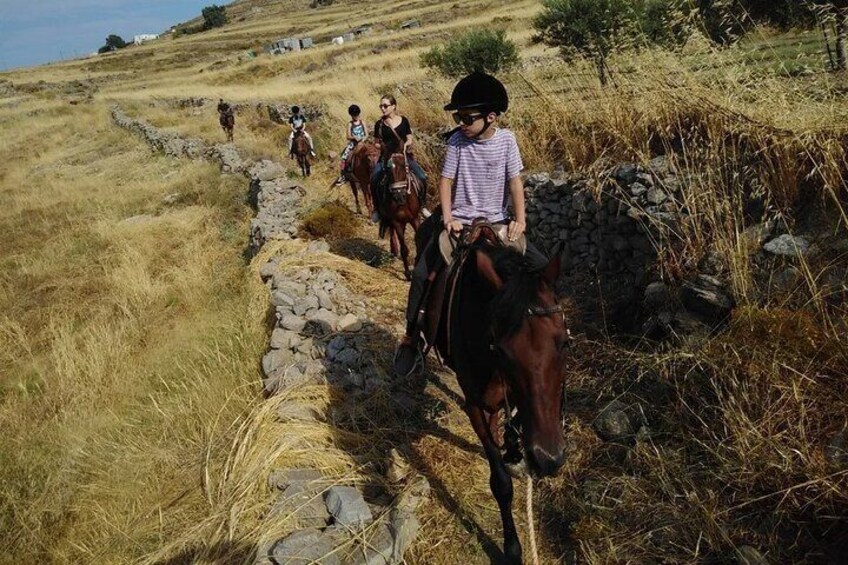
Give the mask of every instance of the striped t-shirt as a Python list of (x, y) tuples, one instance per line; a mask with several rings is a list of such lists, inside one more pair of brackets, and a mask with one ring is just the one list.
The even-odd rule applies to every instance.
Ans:
[(448, 142), (447, 153), (441, 176), (454, 181), (451, 216), (463, 223), (469, 223), (477, 218), (483, 217), (492, 222), (499, 222), (507, 218), (507, 210), (511, 202), (508, 182), (520, 174), (523, 166), (514, 134), (506, 129), (497, 129), (491, 138), (484, 140), (470, 139), (458, 131), (452, 135)]

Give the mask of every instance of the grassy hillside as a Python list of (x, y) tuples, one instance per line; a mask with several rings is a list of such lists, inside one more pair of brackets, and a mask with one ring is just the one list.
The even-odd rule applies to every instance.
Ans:
[[(616, 162), (672, 153), (687, 182), (680, 195), (691, 215), (678, 234), (686, 244), (665, 249), (657, 269), (667, 281), (679, 280), (712, 250), (724, 265), (739, 306), (726, 332), (658, 346), (599, 334), (580, 336), (569, 371), (568, 462), (563, 476), (540, 485), (538, 526), (544, 561), (614, 562), (735, 563), (739, 547), (755, 546), (773, 562), (833, 563), (848, 541), (848, 470), (829, 457), (835, 436), (848, 425), (848, 310), (845, 286), (847, 208), (848, 134), (847, 77), (825, 72), (824, 48), (814, 32), (779, 34), (757, 29), (741, 45), (718, 51), (695, 38), (679, 54), (655, 50), (612, 57), (614, 88), (601, 88), (589, 64), (563, 62), (554, 51), (531, 43), (530, 19), (540, 6), (534, 0), (404, 1), (378, 3), (350, 0), (311, 10), (308, 0), (241, 0), (230, 7), (230, 24), (220, 29), (156, 41), (102, 56), (0, 74), (0, 141), (0, 385), (0, 563), (248, 563), (270, 495), (261, 488), (269, 466), (301, 463), (377, 481), (377, 450), (400, 443), (400, 436), (442, 494), (427, 504), (422, 534), (409, 555), (410, 563), (488, 563), (486, 539), (499, 539), (500, 526), (484, 468), (463, 413), (449, 392), (429, 390), (428, 416), (419, 422), (371, 422), (381, 399), (351, 418), (364, 431), (347, 437), (353, 448), (337, 449), (327, 428), (295, 430), (315, 449), (291, 451), (269, 403), (262, 400), (258, 364), (267, 342), (265, 290), (243, 258), (249, 217), (243, 178), (221, 176), (214, 166), (161, 157), (109, 122), (108, 109), (114, 103), (158, 126), (212, 142), (224, 141), (212, 106), (177, 108), (172, 102), (188, 97), (317, 105), (325, 114), (310, 126), (321, 158), (307, 187), (306, 206), (352, 202), (346, 189), (326, 189), (338, 168), (328, 153), (342, 149), (347, 105), (358, 102), (371, 124), (381, 93), (393, 92), (419, 135), (418, 156), (431, 176), (437, 172), (441, 153), (431, 136), (453, 122), (441, 109), (452, 83), (419, 68), (419, 53), (466, 30), (496, 22), (520, 47), (523, 68), (504, 77), (514, 102), (503, 122), (516, 132), (527, 169), (599, 172)], [(744, 199), (758, 195), (767, 216), (834, 245), (796, 266), (796, 283), (788, 290), (773, 281), (781, 266), (750, 253), (746, 230), (753, 222)], [(600, 442), (590, 427), (599, 405), (630, 393), (650, 398), (652, 430), (627, 450)], [(369, 265), (339, 261), (350, 286), (384, 309), (375, 315), (389, 332), (400, 322), (405, 291), (396, 263)], [(280, 158), (287, 130), (249, 108), (237, 115), (236, 144), (251, 156)], [(314, 49), (284, 56), (262, 55), (262, 45), (292, 34), (322, 42)], [(326, 40), (368, 22), (375, 32), (342, 47)], [(318, 407), (332, 404), (332, 391), (300, 391)], [(373, 227), (359, 223), (357, 246), (375, 239)], [(400, 32), (400, 21), (417, 18), (423, 27)], [(282, 248), (296, 269), (298, 243)]]

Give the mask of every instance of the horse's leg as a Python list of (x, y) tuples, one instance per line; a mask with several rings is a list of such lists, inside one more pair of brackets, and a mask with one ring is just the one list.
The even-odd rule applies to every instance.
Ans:
[(398, 257), (400, 253), (398, 233), (398, 228), (396, 222), (394, 222), (391, 227), (390, 234), (390, 249), (393, 256)]
[(398, 222), (397, 224), (399, 244), (400, 246), (400, 251), (403, 264), (405, 278), (409, 281), (411, 280), (411, 272), (409, 266), (409, 250), (405, 240), (405, 235), (406, 223), (402, 222)]
[(502, 520), (504, 536), (504, 554), (509, 565), (520, 565), (522, 561), (522, 550), (512, 514), (513, 488), (512, 479), (507, 471), (498, 448), (490, 430), (490, 425), (483, 411), (480, 407), (468, 405), (466, 410), (474, 430), (481, 442), (490, 466), (490, 487), (499, 507)]
[(374, 210), (374, 205), (372, 196), (371, 191), (370, 184), (365, 184), (362, 192), (367, 212), (369, 217), (373, 214)]
[[(350, 183), (351, 188), (355, 202), (356, 210), (357, 214), (361, 214), (361, 208), (358, 196), (359, 191), (357, 185), (358, 181), (352, 180)], [(364, 191), (363, 193), (363, 199), (365, 196)]]

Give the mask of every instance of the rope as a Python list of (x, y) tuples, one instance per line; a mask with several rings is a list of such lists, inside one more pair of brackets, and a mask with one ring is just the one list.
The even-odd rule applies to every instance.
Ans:
[(532, 477), (528, 474), (527, 478), (526, 497), (526, 506), (527, 520), (529, 535), (530, 549), (533, 565), (539, 565), (539, 560), (536, 542), (533, 512), (533, 484)]

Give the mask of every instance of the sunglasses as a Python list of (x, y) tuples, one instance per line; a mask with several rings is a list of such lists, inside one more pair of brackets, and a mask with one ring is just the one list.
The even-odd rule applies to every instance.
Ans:
[(385, 109), (390, 107), (394, 105), (392, 104), (382, 104), (382, 103), (378, 106), (382, 109)]
[(453, 113), (452, 116), (455, 123), (458, 124), (462, 123), (464, 125), (468, 126), (472, 125), (475, 121), (485, 116), (487, 114), (480, 113), (464, 115), (457, 113)]

